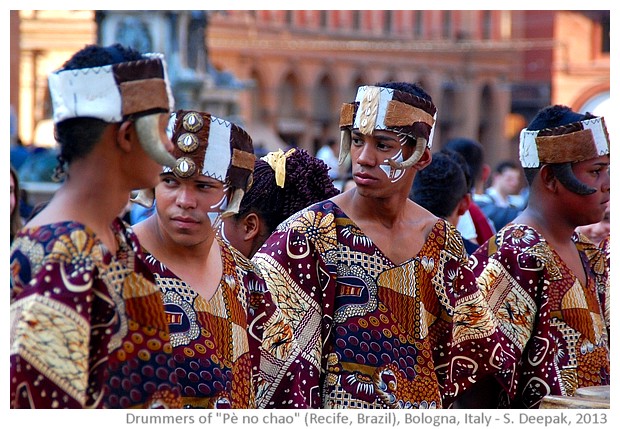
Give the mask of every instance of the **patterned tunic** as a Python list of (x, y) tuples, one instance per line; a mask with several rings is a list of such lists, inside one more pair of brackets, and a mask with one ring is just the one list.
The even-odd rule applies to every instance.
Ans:
[(467, 265), (467, 259), (459, 233), (444, 220), (438, 220), (417, 256), (399, 265), (389, 260), (342, 210), (330, 200), (312, 206), (282, 223), (253, 258), (260, 267), (277, 308), (265, 323), (261, 367), (261, 377), (257, 399), (258, 406), (266, 408), (445, 408), (476, 379), (499, 370), (503, 365), (502, 351), (496, 347), (497, 327)]
[(487, 298), (500, 324), (501, 331), (505, 336), (504, 345), (515, 357), (516, 369), (508, 384), (508, 398), (503, 398), (499, 406), (538, 408), (542, 397), (549, 394), (573, 396), (578, 387), (610, 384), (610, 375), (608, 278), (605, 255), (584, 236), (575, 234), (573, 238), (579, 252), (587, 277), (587, 283), (583, 285), (540, 234), (529, 226), (511, 223), (471, 256), (471, 265), (478, 278), (479, 286)]
[(146, 260), (161, 291), (169, 324), (178, 380), (181, 387), (184, 408), (255, 408), (254, 372), (258, 366), (260, 335), (255, 325), (250, 333), (248, 319), (254, 316), (255, 303), (262, 302), (262, 295), (265, 289), (263, 280), (256, 273), (255, 266), (238, 251), (217, 237), (222, 256), (223, 272), (219, 285), (212, 299), (206, 300), (146, 250)]
[(11, 385), (10, 406), (14, 408), (113, 408), (180, 407), (166, 320), (160, 298), (152, 276), (141, 259), (137, 257), (138, 242), (133, 232), (118, 219), (112, 225), (120, 247), (116, 255), (111, 254), (88, 227), (74, 222), (65, 222), (24, 229), (17, 236), (11, 247), (11, 279), (14, 295), (11, 305), (10, 381)]

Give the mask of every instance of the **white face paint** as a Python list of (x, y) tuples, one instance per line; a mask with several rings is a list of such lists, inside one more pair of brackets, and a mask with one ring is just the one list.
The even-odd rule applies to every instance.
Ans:
[(220, 200), (209, 208), (211, 209), (207, 214), (209, 219), (214, 230), (220, 228), (222, 220), (222, 214), (226, 209), (228, 205), (228, 196), (229, 187), (225, 185), (224, 190), (224, 194), (221, 200)]
[[(381, 170), (385, 173), (392, 183), (394, 183), (404, 177), (405, 169), (395, 169), (388, 163), (388, 159), (386, 159), (383, 164), (379, 166)], [(402, 149), (394, 157), (388, 158), (401, 163), (404, 159), (402, 155)]]
[(385, 163), (379, 166), (381, 170), (382, 170), (393, 184), (403, 178), (405, 174), (405, 169), (399, 168), (394, 168), (389, 164), (388, 160), (390, 159), (398, 163), (404, 162), (402, 147), (406, 144), (407, 140), (407, 135), (398, 133), (401, 148), (396, 155), (383, 161)]

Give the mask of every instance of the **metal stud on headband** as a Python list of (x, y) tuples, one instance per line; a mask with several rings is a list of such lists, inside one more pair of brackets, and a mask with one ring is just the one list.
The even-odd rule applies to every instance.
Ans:
[[(222, 216), (225, 217), (237, 213), (242, 197), (251, 185), (255, 159), (251, 138), (244, 130), (228, 121), (216, 117), (208, 113), (192, 111), (179, 110), (171, 115), (167, 132), (174, 145), (173, 155), (176, 160), (174, 168), (164, 167), (163, 171), (172, 173), (181, 178), (188, 178), (200, 175), (211, 177), (233, 188), (233, 195)], [(150, 207), (153, 203), (153, 192), (143, 190), (132, 200), (144, 206)]]

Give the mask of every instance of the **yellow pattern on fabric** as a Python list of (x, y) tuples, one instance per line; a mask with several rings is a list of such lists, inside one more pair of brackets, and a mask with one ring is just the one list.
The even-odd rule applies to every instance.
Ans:
[(57, 301), (40, 295), (34, 295), (11, 306), (11, 324), (14, 330), (11, 337), (18, 339), (11, 344), (11, 355), (18, 355), (80, 403), (85, 403), (88, 380), (89, 330), (89, 323), (72, 309)]

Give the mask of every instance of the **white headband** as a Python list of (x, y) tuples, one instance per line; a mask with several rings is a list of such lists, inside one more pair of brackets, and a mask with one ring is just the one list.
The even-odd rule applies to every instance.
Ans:
[(521, 130), (519, 153), (521, 164), (524, 168), (537, 168), (543, 163), (556, 163), (577, 162), (609, 154), (609, 138), (603, 117), (597, 117), (560, 127), (552, 128), (552, 135), (537, 136), (542, 130), (531, 131), (526, 129)]
[(164, 55), (157, 53), (144, 54), (144, 60), (132, 61), (98, 67), (68, 70), (59, 70), (49, 75), (49, 85), (54, 111), (53, 117), (54, 123), (77, 117), (93, 117), (110, 123), (120, 122), (128, 115), (156, 109), (164, 111), (171, 111), (175, 103), (170, 86)]

